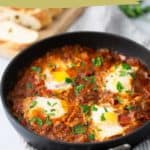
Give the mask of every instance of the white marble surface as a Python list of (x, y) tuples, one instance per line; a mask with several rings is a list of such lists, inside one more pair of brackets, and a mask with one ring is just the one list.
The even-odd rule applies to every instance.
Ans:
[[(84, 14), (68, 31), (86, 30), (97, 31), (104, 31), (122, 35), (126, 36), (140, 43), (145, 45), (146, 47), (150, 48), (149, 36), (148, 31), (150, 34), (150, 28), (147, 28), (147, 33), (143, 33), (142, 29), (137, 27), (138, 25), (141, 26), (140, 23), (136, 23), (136, 25), (133, 24), (134, 21), (129, 20), (119, 12), (120, 11), (115, 9), (117, 8), (108, 7), (102, 6), (104, 7), (94, 7), (88, 8), (86, 12)], [(0, 101), (0, 144), (1, 148), (0, 149), (11, 150), (29, 150), (29, 146), (27, 148), (25, 143), (16, 132), (10, 124), (6, 118), (5, 114)], [(0, 58), (0, 78), (10, 59)], [(150, 146), (148, 148), (149, 142), (145, 142), (143, 146), (136, 148), (139, 150), (150, 150)], [(113, 20), (118, 21), (112, 25)], [(129, 31), (125, 29), (128, 28), (124, 26), (128, 25), (129, 27), (128, 26)], [(114, 14), (111, 14), (113, 10)], [(144, 25), (143, 23), (143, 27), (144, 29)], [(121, 22), (123, 21), (124, 23)]]

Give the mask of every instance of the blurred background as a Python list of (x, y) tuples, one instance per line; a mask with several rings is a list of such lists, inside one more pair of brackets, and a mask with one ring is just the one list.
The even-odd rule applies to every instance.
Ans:
[[(64, 32), (83, 31), (90, 31), (107, 32), (120, 35), (131, 39), (141, 44), (150, 49), (150, 0), (146, 0), (137, 5), (108, 6), (100, 6), (84, 8), (60, 9), (44, 9), (46, 10), (38, 9), (22, 9), (11, 7), (0, 7), (0, 79), (4, 70), (13, 57), (22, 51), (26, 47), (39, 40), (50, 36)], [(23, 150), (27, 150), (31, 149), (15, 131), (10, 125), (5, 117), (2, 107), (0, 102), (0, 128), (0, 143), (1, 147), (5, 147), (5, 150), (9, 150), (11, 149), (16, 150), (20, 149)], [(135, 149), (138, 150), (150, 150), (150, 142), (147, 140)], [(9, 139), (11, 139), (11, 144), (9, 140)]]

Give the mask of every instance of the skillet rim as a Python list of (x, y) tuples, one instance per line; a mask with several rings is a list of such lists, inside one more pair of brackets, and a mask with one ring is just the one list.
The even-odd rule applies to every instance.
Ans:
[[(150, 56), (150, 50), (149, 50), (145, 47), (132, 40), (122, 36), (110, 33), (105, 32), (89, 31), (79, 31), (77, 32), (69, 32), (58, 34), (54, 36), (46, 38), (34, 43), (28, 47), (26, 48), (14, 57), (9, 63), (5, 69), (2, 75), (0, 89), (2, 105), (4, 109), (5, 113), (7, 113), (7, 118), (8, 120), (8, 115), (20, 128), (29, 134), (29, 136), (33, 135), (43, 140), (46, 140), (46, 142), (52, 142), (53, 144), (57, 144), (75, 146), (87, 146), (103, 144), (106, 145), (108, 144), (109, 145), (117, 141), (119, 142), (124, 141), (135, 134), (139, 132), (142, 132), (146, 127), (150, 128), (150, 121), (148, 121), (143, 125), (136, 129), (124, 136), (119, 137), (109, 140), (101, 142), (96, 142), (76, 143), (66, 142), (58, 140), (53, 140), (46, 138), (48, 137), (41, 136), (35, 133), (31, 130), (24, 126), (20, 124), (18, 120), (12, 115), (10, 110), (7, 104), (7, 99), (4, 95), (4, 89), (5, 79), (7, 72), (9, 72), (10, 69), (12, 65), (14, 65), (19, 57), (23, 57), (24, 55), (25, 54), (32, 50), (33, 52), (33, 50), (36, 45), (40, 45), (45, 42), (50, 40), (63, 37), (69, 35), (69, 36), (73, 36), (78, 34), (85, 35), (89, 34), (93, 35), (110, 36), (110, 37), (120, 39), (132, 44), (136, 45), (141, 48), (142, 51), (145, 52), (149, 53)], [(10, 124), (14, 127), (15, 126), (9, 119)], [(20, 135), (20, 131), (19, 131), (15, 129), (16, 130)]]

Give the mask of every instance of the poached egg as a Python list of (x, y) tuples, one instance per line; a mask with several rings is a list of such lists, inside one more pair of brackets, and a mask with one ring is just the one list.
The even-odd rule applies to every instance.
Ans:
[(123, 132), (123, 127), (119, 124), (118, 117), (118, 116), (114, 109), (110, 106), (104, 106), (94, 105), (95, 109), (93, 111), (92, 109), (91, 115), (92, 123), (94, 130), (95, 134), (95, 138), (98, 140), (103, 140), (103, 139), (118, 135), (122, 134)]
[(123, 67), (123, 64), (119, 64), (118, 66), (112, 66), (108, 72), (105, 78), (104, 79), (104, 85), (103, 90), (107, 90), (112, 92), (115, 93), (127, 93), (125, 92), (130, 91), (132, 90), (132, 86), (133, 76), (137, 70), (139, 68), (135, 67), (132, 67), (126, 64), (126, 65), (130, 67), (127, 68)]
[(37, 97), (26, 98), (24, 102), (26, 103), (24, 103), (25, 117), (29, 120), (30, 120), (35, 117), (42, 118), (40, 119), (45, 119), (48, 115), (50, 118), (51, 119), (56, 119), (62, 117), (66, 114), (68, 110), (68, 106), (66, 102), (66, 101), (58, 99), (58, 98), (53, 97), (49, 98), (45, 97), (41, 97), (37, 96)]

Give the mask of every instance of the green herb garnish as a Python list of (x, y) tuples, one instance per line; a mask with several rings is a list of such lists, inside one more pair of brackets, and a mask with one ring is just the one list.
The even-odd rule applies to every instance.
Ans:
[(92, 89), (95, 91), (99, 90), (98, 89), (98, 86), (96, 86)]
[(130, 65), (126, 63), (122, 63), (122, 68), (126, 70), (130, 70), (131, 68), (131, 66)]
[(80, 124), (79, 124), (75, 126), (74, 126), (72, 130), (73, 133), (76, 134), (84, 134), (86, 131), (84, 126)]
[(52, 104), (48, 101), (47, 102), (47, 103), (50, 107)]
[(119, 104), (122, 104), (123, 102), (123, 100), (121, 98), (117, 97), (116, 99)]
[(118, 80), (116, 87), (119, 92), (123, 92), (122, 91), (124, 88), (121, 82), (119, 81)]
[(144, 1), (140, 0), (142, 1), (139, 1), (139, 4), (135, 5), (123, 5), (119, 6), (120, 8), (125, 14), (126, 15), (131, 18), (136, 18), (141, 16), (145, 14), (150, 12), (150, 6), (149, 5), (147, 6), (143, 6), (141, 3)]
[(43, 125), (43, 121), (39, 118), (37, 117), (33, 117), (30, 121), (30, 122), (34, 122), (35, 123), (39, 126), (42, 126)]
[(55, 116), (55, 113), (51, 112), (52, 113), (48, 113), (48, 116)]
[(102, 121), (105, 121), (106, 119), (104, 113), (100, 116), (100, 120)]
[(72, 79), (68, 78), (67, 79), (66, 77), (65, 82), (69, 84), (73, 82)]
[(82, 78), (86, 81), (88, 81), (92, 84), (96, 82), (96, 79), (94, 75), (90, 75), (92, 76), (85, 76)]
[(91, 108), (92, 111), (97, 111), (98, 110), (96, 106), (94, 105), (92, 105)]
[(82, 61), (81, 64), (82, 68), (83, 67), (85, 66), (85, 62)]
[(32, 108), (36, 106), (37, 105), (37, 101), (32, 101), (31, 105), (30, 103), (30, 108)]
[(75, 93), (77, 96), (84, 87), (84, 85), (82, 84), (78, 84), (80, 85), (75, 86)]
[(104, 108), (105, 112), (108, 112), (107, 108), (105, 106)]
[(41, 68), (36, 66), (32, 66), (31, 69), (33, 71), (39, 73), (41, 72)]
[(56, 111), (56, 109), (51, 109), (51, 113), (52, 112)]
[(97, 131), (102, 131), (102, 129), (98, 128), (97, 127)]
[(47, 116), (45, 122), (48, 126), (53, 124), (52, 123), (52, 122), (49, 118), (49, 116)]
[(52, 108), (53, 107), (58, 104), (56, 102), (52, 104)]
[(47, 66), (53, 69), (56, 69), (57, 67), (57, 65), (55, 64), (48, 63)]
[(134, 94), (134, 90), (126, 90), (126, 93), (130, 94), (128, 95), (133, 95)]
[(90, 83), (95, 83), (96, 81), (96, 79), (94, 75), (92, 76), (90, 76)]
[(86, 114), (89, 113), (90, 109), (90, 106), (86, 105), (82, 105), (80, 106), (82, 111), (82, 112)]
[(98, 67), (99, 65), (100, 67), (103, 63), (103, 58), (101, 57), (97, 57), (92, 59), (92, 64)]
[(134, 106), (130, 105), (128, 105), (124, 108), (129, 111), (130, 111), (134, 109)]
[(76, 67), (76, 65), (77, 64), (74, 63), (70, 64), (70, 68)]
[(125, 70), (121, 70), (120, 72), (120, 76), (126, 76), (128, 74)]
[(95, 139), (95, 135), (92, 133), (88, 135), (88, 139), (92, 141), (93, 140)]
[(129, 73), (132, 78), (135, 79), (136, 77), (136, 73), (134, 72), (130, 73)]
[(88, 76), (84, 76), (83, 78), (86, 82), (87, 80), (88, 82), (89, 78)]

